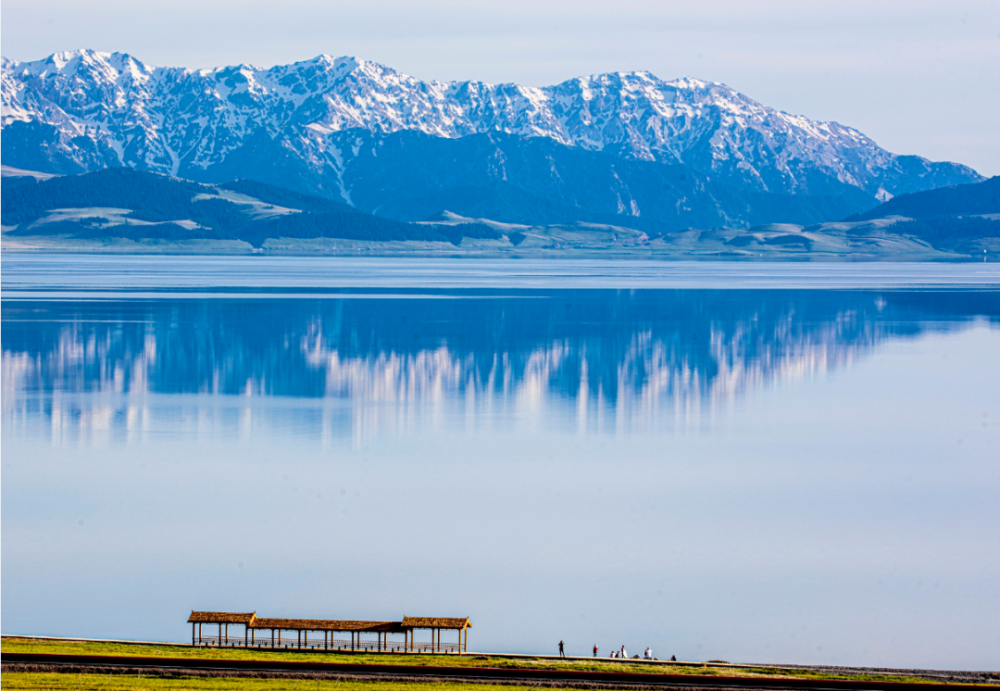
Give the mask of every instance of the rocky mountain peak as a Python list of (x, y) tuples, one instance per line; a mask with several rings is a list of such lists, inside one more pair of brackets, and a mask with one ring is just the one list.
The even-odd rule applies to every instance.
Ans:
[(240, 65), (200, 70), (149, 66), (127, 54), (79, 50), (54, 54), (37, 62), (2, 61), (2, 127), (35, 125), (51, 128), (47, 153), (82, 169), (120, 164), (183, 176), (227, 165), (230, 155), (264, 139), (275, 143), (310, 175), (343, 174), (353, 152), (342, 149), (340, 133), (357, 130), (380, 134), (410, 131), (451, 139), (492, 132), (550, 139), (563, 145), (632, 160), (688, 165), (710, 176), (737, 180), (765, 193), (823, 194), (836, 185), (848, 185), (880, 198), (937, 184), (980, 180), (975, 171), (953, 164), (935, 164), (913, 157), (904, 163), (857, 130), (832, 122), (820, 122), (767, 107), (725, 85), (691, 78), (666, 81), (646, 71), (605, 73), (570, 79), (553, 86), (423, 81), (376, 62), (324, 55), (300, 62), (268, 68)]

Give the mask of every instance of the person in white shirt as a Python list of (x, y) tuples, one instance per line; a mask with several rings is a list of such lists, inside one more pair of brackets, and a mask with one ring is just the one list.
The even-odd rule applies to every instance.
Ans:
[(623, 659), (628, 659), (627, 653), (625, 648), (622, 644), (620, 651), (619, 657)]
[(648, 660), (652, 660), (653, 658), (652, 652), (650, 647), (647, 647), (644, 652), (644, 659)]

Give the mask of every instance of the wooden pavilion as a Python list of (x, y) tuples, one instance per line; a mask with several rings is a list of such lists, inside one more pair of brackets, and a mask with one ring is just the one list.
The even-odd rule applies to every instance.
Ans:
[[(236, 613), (192, 611), (188, 621), (192, 626), (192, 645), (230, 646), (387, 652), (467, 652), (468, 630), (472, 625), (468, 618), (404, 617), (402, 621), (316, 620), (310, 619), (258, 618), (255, 613)], [(431, 643), (416, 643), (414, 634), (417, 629), (431, 631)], [(458, 631), (458, 643), (442, 642), (441, 631), (454, 630)], [(202, 627), (206, 623), (219, 625), (219, 636), (204, 636)], [(243, 636), (229, 636), (229, 624), (244, 624)], [(390, 640), (391, 635), (403, 636), (402, 640)], [(311, 632), (323, 637), (310, 637)], [(338, 640), (337, 634), (346, 635)]]
[[(192, 624), (192, 645), (196, 644), (196, 637), (199, 644), (213, 642), (219, 645), (228, 645), (230, 640), (229, 633), (229, 624), (244, 625), (244, 639), (256, 620), (256, 613), (241, 613), (192, 611), (191, 615), (187, 621)], [(218, 624), (219, 630), (217, 637), (203, 635), (203, 624)]]
[[(405, 649), (403, 643), (389, 641), (389, 634), (405, 634), (397, 622), (342, 620), (322, 620), (265, 618), (255, 620), (250, 630), (251, 640), (249, 645), (257, 645), (261, 642), (270, 647), (320, 648), (325, 649), (373, 650), (377, 652)], [(283, 632), (295, 632), (296, 638), (294, 642), (283, 640)], [(362, 639), (362, 634), (375, 634), (375, 641)], [(322, 633), (322, 640), (309, 638), (311, 633)], [(337, 640), (337, 633), (349, 635), (349, 639)], [(261, 641), (258, 640), (258, 632), (261, 632)]]
[(467, 652), (468, 629), (472, 626), (468, 618), (404, 617), (400, 626), (408, 632), (407, 636), (412, 650), (415, 645), (414, 634), (417, 629), (427, 629), (431, 630), (432, 648), (433, 652), (442, 652), (442, 645), (450, 647), (450, 644), (441, 644), (441, 631), (446, 630), (458, 630), (458, 639), (457, 652)]

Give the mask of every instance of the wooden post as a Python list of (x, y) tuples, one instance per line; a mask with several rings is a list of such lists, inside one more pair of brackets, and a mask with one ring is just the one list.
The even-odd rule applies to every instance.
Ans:
[(227, 622), (225, 625), (225, 641), (228, 646), (228, 628), (229, 624)]
[(198, 627), (198, 639), (199, 645), (201, 645), (203, 641), (203, 630), (202, 628), (203, 624), (199, 622)]

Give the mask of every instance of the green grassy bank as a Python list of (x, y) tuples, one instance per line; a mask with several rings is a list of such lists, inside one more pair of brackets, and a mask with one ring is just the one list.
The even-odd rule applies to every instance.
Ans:
[[(240, 659), (347, 663), (373, 665), (401, 664), (406, 665), (540, 669), (667, 674), (788, 677), (801, 678), (936, 683), (923, 678), (893, 675), (852, 675), (763, 666), (757, 667), (714, 666), (707, 664), (631, 661), (605, 659), (567, 660), (528, 657), (512, 658), (479, 654), (451, 655), (436, 655), (346, 652), (312, 652), (280, 651), (234, 648), (217, 648), (163, 645), (143, 645), (116, 643), (67, 641), (4, 637), (0, 643), (0, 653), (32, 653), (214, 659)], [(197, 684), (214, 684), (218, 681), (195, 679), (184, 683)], [(360, 682), (369, 690), (381, 683)], [(4, 674), (4, 688), (10, 675)], [(428, 683), (427, 686), (452, 686)], [(172, 688), (195, 688), (181, 686)], [(217, 688), (207, 686), (197, 688)]]
[[(144, 677), (115, 675), (39, 673), (4, 673), (3, 678), (3, 689), (33, 689), (72, 690), (77, 689), (119, 691), (331, 691), (388, 691), (406, 687), (413, 687), (412, 683), (331, 681), (292, 679), (214, 678), (194, 677)], [(483, 686), (479, 684), (437, 683), (419, 683), (420, 691), (482, 691)], [(504, 686), (505, 690), (515, 691), (524, 687)]]

